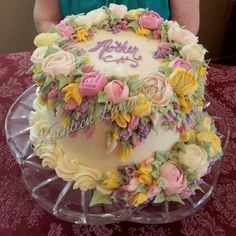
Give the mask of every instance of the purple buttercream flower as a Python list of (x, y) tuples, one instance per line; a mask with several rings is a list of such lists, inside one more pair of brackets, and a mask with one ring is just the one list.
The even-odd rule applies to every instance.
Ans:
[(179, 194), (181, 199), (188, 199), (190, 196), (195, 195), (195, 189), (187, 187), (188, 188), (186, 188)]
[(133, 133), (129, 130), (122, 130), (120, 133), (120, 140), (123, 141), (128, 141), (130, 137), (132, 134)]
[(137, 132), (141, 137), (145, 139), (146, 138), (147, 138), (151, 130), (150, 126), (146, 125), (147, 126), (140, 124), (139, 125), (137, 131)]
[(122, 25), (120, 24), (115, 24), (117, 25), (113, 25), (112, 28), (112, 33), (115, 34), (119, 33), (122, 29)]
[(83, 101), (80, 106), (79, 105), (76, 109), (77, 112), (83, 113), (87, 113), (88, 109), (89, 109), (89, 105), (87, 101)]
[(168, 57), (170, 53), (171, 54), (172, 53), (172, 49), (170, 47), (168, 43), (163, 42), (161, 43), (160, 43), (158, 47), (156, 52), (154, 53), (153, 58), (156, 59), (160, 59)]
[(176, 117), (176, 113), (174, 112), (169, 112), (166, 116), (167, 121), (169, 122), (173, 122)]

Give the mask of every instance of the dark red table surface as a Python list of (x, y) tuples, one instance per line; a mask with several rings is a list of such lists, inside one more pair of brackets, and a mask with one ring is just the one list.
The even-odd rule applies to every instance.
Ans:
[(5, 117), (10, 106), (23, 91), (32, 84), (31, 77), (25, 72), (30, 65), (30, 52), (15, 53), (0, 55), (0, 158), (0, 236), (28, 236), (35, 235), (45, 236), (100, 235), (145, 235), (149, 236), (154, 235), (194, 235), (199, 236), (222, 235), (236, 235), (236, 67), (211, 64), (209, 72), (207, 90), (210, 95), (221, 105), (223, 109), (231, 130), (230, 141), (223, 158), (217, 186), (208, 203), (195, 214), (178, 222), (162, 225), (155, 225), (139, 224), (128, 222), (124, 222), (100, 226), (87, 226), (74, 224), (62, 221), (49, 214), (39, 207), (27, 191), (21, 177), (20, 168), (14, 159), (10, 152), (5, 139), (4, 127)]

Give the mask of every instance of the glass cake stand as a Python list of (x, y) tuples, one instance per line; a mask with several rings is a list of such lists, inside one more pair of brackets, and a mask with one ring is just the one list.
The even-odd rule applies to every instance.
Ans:
[[(28, 124), (28, 114), (33, 110), (32, 103), (35, 98), (36, 86), (32, 86), (25, 91), (14, 103), (9, 110), (5, 122), (5, 130), (8, 145), (14, 157), (21, 167), (22, 176), (28, 190), (41, 207), (50, 213), (63, 220), (80, 224), (103, 224), (124, 221), (129, 221), (143, 223), (161, 224), (176, 221), (188, 216), (194, 213), (207, 202), (216, 184), (220, 168), (220, 161), (217, 161), (213, 167), (211, 173), (205, 176), (200, 186), (205, 192), (196, 191), (196, 194), (185, 200), (185, 205), (172, 202), (165, 202), (161, 204), (156, 204), (148, 203), (135, 208), (126, 208), (118, 204), (106, 205), (101, 204), (93, 207), (88, 207), (92, 196), (92, 191), (72, 190), (73, 181), (65, 182), (56, 175), (54, 170), (47, 168), (41, 167), (41, 161), (34, 153), (30, 143), (29, 136), (30, 128)], [(229, 128), (222, 109), (210, 96), (206, 95), (206, 101), (203, 108), (207, 110), (214, 120), (223, 144), (223, 151), (226, 148), (229, 137)]]

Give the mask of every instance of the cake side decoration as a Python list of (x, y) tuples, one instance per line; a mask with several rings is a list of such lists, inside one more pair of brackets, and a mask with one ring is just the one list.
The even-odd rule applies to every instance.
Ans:
[(37, 48), (33, 53), (31, 59), (33, 64), (30, 70), (33, 74), (33, 81), (39, 86), (34, 107), (35, 111), (31, 112), (29, 122), (31, 127), (30, 138), (35, 152), (42, 160), (42, 165), (54, 169), (59, 177), (66, 181), (74, 181), (73, 188), (84, 191), (94, 189), (93, 197), (90, 205), (120, 203), (129, 206), (136, 206), (151, 201), (156, 204), (166, 201), (174, 201), (182, 203), (184, 199), (193, 194), (199, 187), (198, 182), (209, 170), (211, 164), (222, 156), (221, 141), (217, 135), (213, 120), (203, 109), (207, 64), (204, 60), (206, 50), (198, 42), (198, 38), (189, 31), (180, 27), (177, 22), (163, 20), (158, 13), (144, 9), (127, 10), (125, 5), (110, 4), (109, 8), (103, 7), (82, 15), (67, 17), (57, 25), (52, 27), (50, 32), (38, 35), (34, 41)]

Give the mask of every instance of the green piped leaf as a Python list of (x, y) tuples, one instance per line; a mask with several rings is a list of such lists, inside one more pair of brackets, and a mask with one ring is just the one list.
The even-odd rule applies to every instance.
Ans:
[(140, 29), (140, 26), (138, 22), (139, 21), (133, 21), (127, 25), (128, 28), (132, 28), (135, 32), (139, 27)]
[(112, 203), (108, 196), (96, 190), (95, 190), (93, 194), (92, 199), (89, 205), (90, 207), (98, 204), (112, 204)]
[(55, 78), (58, 80), (59, 84), (59, 89), (61, 89), (70, 83), (71, 83), (71, 78), (63, 75), (59, 75)]
[(162, 192), (156, 196), (153, 202), (154, 203), (159, 204), (157, 203), (161, 203), (165, 201), (165, 196), (164, 192)]
[(145, 184), (140, 184), (136, 190), (135, 193), (140, 193), (141, 192), (142, 193), (147, 192), (147, 186), (146, 188)]
[(183, 204), (184, 206), (185, 204), (180, 197), (179, 194), (171, 194), (173, 195), (166, 196), (165, 199), (167, 201), (171, 201)]
[(99, 92), (98, 94), (98, 98), (97, 102), (100, 103), (106, 103), (109, 99), (106, 93), (104, 92)]

